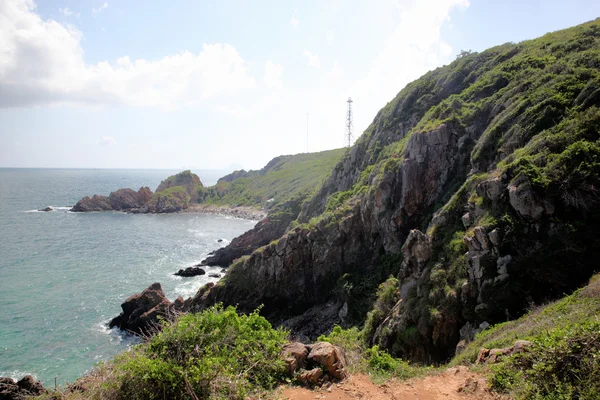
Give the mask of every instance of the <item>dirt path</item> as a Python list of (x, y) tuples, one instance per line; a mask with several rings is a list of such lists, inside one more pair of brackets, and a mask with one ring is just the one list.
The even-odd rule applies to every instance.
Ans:
[(466, 367), (451, 368), (440, 374), (402, 382), (387, 382), (380, 386), (375, 385), (367, 375), (353, 375), (342, 383), (333, 385), (329, 388), (312, 390), (296, 387), (287, 387), (283, 389), (281, 399), (300, 400), (330, 399), (335, 400), (353, 400), (357, 399), (372, 400), (436, 400), (440, 399), (449, 400), (459, 400), (472, 399), (491, 400), (502, 399), (498, 395), (489, 392), (484, 378), (480, 375), (469, 371)]

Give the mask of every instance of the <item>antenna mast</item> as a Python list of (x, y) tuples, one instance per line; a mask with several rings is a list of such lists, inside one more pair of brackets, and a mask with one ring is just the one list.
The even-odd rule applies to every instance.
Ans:
[(349, 97), (347, 101), (348, 105), (346, 118), (345, 135), (345, 139), (346, 145), (347, 147), (351, 147), (352, 142), (353, 138), (353, 125), (352, 104), (353, 100)]

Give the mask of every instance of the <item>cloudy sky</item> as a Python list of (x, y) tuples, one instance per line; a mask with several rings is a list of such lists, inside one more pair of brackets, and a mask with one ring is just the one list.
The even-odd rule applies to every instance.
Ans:
[(376, 113), (405, 85), (431, 69), (451, 62), (463, 48), (477, 51), (509, 41), (520, 41), (600, 17), (600, 1), (508, 0), (388, 0), (240, 1), (226, 0), (187, 1), (111, 0), (0, 0), (0, 167), (171, 168), (225, 168), (232, 165), (258, 169), (276, 155), (306, 152), (307, 113), (310, 152), (343, 146), (346, 99), (353, 96), (356, 137), (369, 125)]

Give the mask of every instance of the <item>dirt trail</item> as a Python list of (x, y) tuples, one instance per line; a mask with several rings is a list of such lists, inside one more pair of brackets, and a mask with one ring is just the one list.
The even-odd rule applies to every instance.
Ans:
[(402, 382), (395, 382), (391, 381), (378, 386), (374, 384), (367, 375), (353, 375), (342, 383), (333, 385), (327, 389), (318, 389), (312, 390), (296, 387), (285, 387), (280, 398), (294, 400), (313, 400), (317, 399), (348, 400), (362, 399), (367, 400), (436, 400), (440, 399), (449, 400), (462, 400), (469, 399), (494, 400), (503, 398), (496, 394), (490, 393), (484, 377), (470, 371), (465, 367), (451, 368), (440, 374)]

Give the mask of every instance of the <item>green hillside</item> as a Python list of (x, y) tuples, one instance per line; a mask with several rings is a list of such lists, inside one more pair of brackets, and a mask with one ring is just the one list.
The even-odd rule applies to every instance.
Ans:
[(207, 188), (201, 189), (199, 202), (209, 204), (240, 206), (271, 206), (298, 197), (304, 198), (313, 194), (322, 184), (329, 175), (344, 153), (345, 149), (336, 149), (323, 152), (281, 156), (270, 161), (263, 169), (255, 171), (237, 171), (232, 174), (220, 179), (216, 185)]

